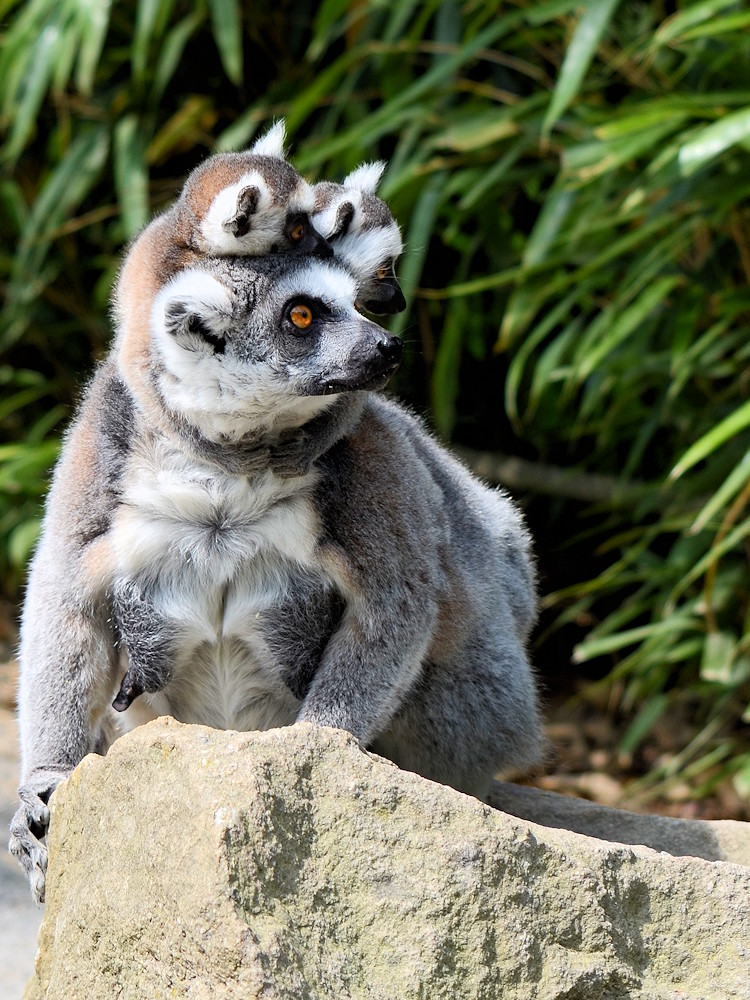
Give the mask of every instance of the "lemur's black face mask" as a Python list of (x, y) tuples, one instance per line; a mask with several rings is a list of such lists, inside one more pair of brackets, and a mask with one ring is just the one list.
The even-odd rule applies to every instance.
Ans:
[(327, 259), (333, 257), (334, 251), (328, 240), (315, 230), (307, 214), (303, 212), (289, 214), (285, 224), (286, 249), (299, 253), (316, 257), (320, 259)]
[(361, 301), (361, 306), (369, 312), (378, 315), (392, 315), (403, 311), (406, 307), (406, 301), (402, 292), (394, 271), (394, 263), (391, 259), (379, 267), (374, 278), (367, 286), (365, 290), (365, 297)]

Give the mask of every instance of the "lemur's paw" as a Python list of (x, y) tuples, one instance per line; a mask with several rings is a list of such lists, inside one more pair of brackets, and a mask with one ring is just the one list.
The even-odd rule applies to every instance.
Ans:
[(129, 670), (124, 677), (117, 695), (113, 701), (112, 706), (116, 711), (121, 712), (125, 711), (137, 697), (144, 693), (145, 688), (140, 678), (136, 676)]
[(65, 773), (46, 769), (31, 776), (27, 782), (19, 788), (20, 807), (11, 821), (9, 847), (10, 853), (16, 857), (29, 878), (32, 896), (37, 903), (45, 902), (45, 880), (48, 858), (47, 848), (42, 842), (47, 832), (50, 816), (48, 801), (57, 784), (65, 777)]

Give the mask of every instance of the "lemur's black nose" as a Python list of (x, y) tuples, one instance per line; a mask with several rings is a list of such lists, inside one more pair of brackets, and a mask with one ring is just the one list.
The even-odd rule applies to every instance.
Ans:
[(395, 364), (399, 362), (402, 354), (402, 342), (399, 338), (394, 336), (378, 342), (377, 348), (387, 362), (391, 364)]

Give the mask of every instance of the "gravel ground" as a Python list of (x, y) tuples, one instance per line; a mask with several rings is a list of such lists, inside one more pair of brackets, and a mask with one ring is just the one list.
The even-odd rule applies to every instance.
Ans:
[(44, 909), (33, 905), (26, 879), (17, 863), (7, 850), (8, 825), (16, 806), (16, 789), (18, 778), (18, 753), (16, 724), (13, 707), (15, 684), (15, 663), (0, 663), (0, 997), (4, 1000), (20, 1000), (25, 986), (32, 974), (36, 950), (37, 935)]

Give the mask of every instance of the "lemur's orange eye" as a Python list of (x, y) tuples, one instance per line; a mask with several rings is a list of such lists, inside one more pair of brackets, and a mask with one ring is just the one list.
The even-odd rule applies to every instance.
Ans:
[(305, 226), (301, 223), (295, 226), (292, 230), (290, 235), (292, 240), (296, 242), (301, 241), (305, 234)]
[(291, 310), (289, 314), (292, 323), (299, 329), (307, 329), (313, 321), (313, 315), (312, 311), (308, 306), (302, 305), (296, 305)]
[(384, 280), (388, 276), (389, 270), (388, 265), (381, 265), (376, 272), (376, 278), (379, 280)]

